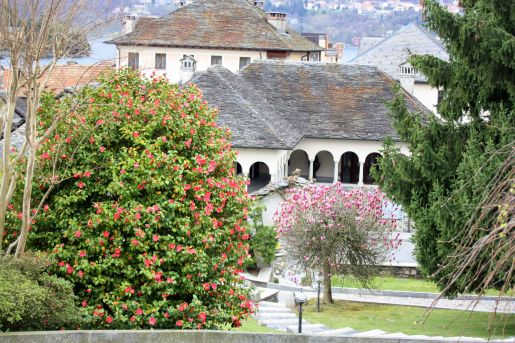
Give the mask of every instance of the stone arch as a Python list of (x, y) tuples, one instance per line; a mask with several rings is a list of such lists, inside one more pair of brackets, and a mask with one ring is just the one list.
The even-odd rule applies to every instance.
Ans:
[(333, 155), (329, 152), (324, 150), (317, 153), (314, 160), (313, 165), (313, 178), (319, 182), (323, 182), (332, 183), (334, 179), (334, 171), (335, 165)]
[(288, 161), (288, 176), (292, 174), (296, 169), (300, 169), (300, 175), (307, 179), (309, 174), (309, 170), (310, 164), (309, 160), (308, 155), (304, 150), (294, 150), (291, 154)]
[(341, 182), (343, 183), (358, 184), (359, 180), (360, 166), (359, 158), (357, 154), (351, 151), (349, 151), (342, 154), (341, 159), (340, 171), (341, 175)]
[(374, 184), (375, 182), (370, 172), (374, 165), (378, 163), (378, 158), (383, 157), (378, 153), (372, 153), (367, 156), (364, 164), (363, 177), (363, 183), (366, 184)]
[(251, 165), (249, 172), (249, 177), (250, 183), (248, 187), (248, 192), (253, 192), (262, 188), (266, 186), (271, 180), (270, 168), (266, 163), (262, 162), (256, 162)]
[(235, 174), (238, 175), (243, 175), (243, 169), (240, 163), (239, 162), (235, 162)]

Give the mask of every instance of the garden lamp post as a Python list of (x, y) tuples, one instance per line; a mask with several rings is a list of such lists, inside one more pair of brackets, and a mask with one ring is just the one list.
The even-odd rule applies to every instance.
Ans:
[(324, 278), (321, 272), (317, 272), (319, 273), (315, 274), (315, 281), (317, 284), (317, 312), (320, 312), (320, 304), (321, 286), (322, 281), (323, 283)]
[(301, 293), (297, 292), (294, 295), (296, 304), (299, 304), (299, 318), (298, 329), (298, 333), (302, 333), (302, 308), (303, 304), (307, 302), (307, 297), (304, 293), (300, 292)]

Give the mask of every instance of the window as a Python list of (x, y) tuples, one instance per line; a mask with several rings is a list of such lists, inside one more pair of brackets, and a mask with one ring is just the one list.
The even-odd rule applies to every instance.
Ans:
[(222, 65), (222, 56), (211, 56), (211, 65)]
[(161, 70), (165, 70), (166, 68), (166, 54), (160, 53), (156, 53), (155, 56), (155, 69)]
[(251, 58), (249, 57), (240, 57), (239, 62), (239, 68), (241, 69), (245, 67), (246, 66), (251, 63)]
[(129, 52), (128, 55), (128, 67), (133, 70), (138, 70), (139, 68), (139, 53), (135, 53)]

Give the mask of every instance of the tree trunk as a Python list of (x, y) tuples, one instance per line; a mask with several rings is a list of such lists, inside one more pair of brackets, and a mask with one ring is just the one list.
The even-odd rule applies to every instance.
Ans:
[(328, 262), (324, 262), (322, 267), (323, 277), (323, 297), (324, 303), (334, 303), (333, 296), (332, 298), (331, 281), (331, 273), (330, 266)]
[(36, 156), (38, 144), (37, 140), (36, 119), (36, 111), (38, 106), (40, 94), (39, 95), (37, 81), (33, 80), (29, 85), (33, 87), (30, 92), (27, 98), (26, 140), (28, 143), (28, 153), (23, 197), (22, 212), (22, 225), (19, 240), (15, 254), (15, 257), (18, 257), (25, 252), (28, 234), (31, 224), (31, 210), (32, 190)]

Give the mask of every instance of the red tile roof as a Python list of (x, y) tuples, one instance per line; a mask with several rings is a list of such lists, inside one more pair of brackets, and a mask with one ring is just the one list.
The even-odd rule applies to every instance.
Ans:
[[(51, 73), (50, 77), (47, 84), (46, 90), (56, 93), (60, 93), (66, 88), (71, 88), (87, 84), (96, 81), (101, 74), (114, 69), (113, 63), (107, 62), (95, 65), (80, 65), (76, 64), (66, 65), (59, 65), (55, 66)], [(10, 70), (4, 70), (4, 81), (2, 85), (5, 89), (7, 89), (11, 76)]]

